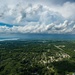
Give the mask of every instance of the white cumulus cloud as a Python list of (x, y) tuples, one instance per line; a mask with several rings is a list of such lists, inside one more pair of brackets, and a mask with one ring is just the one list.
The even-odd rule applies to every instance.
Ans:
[(43, 5), (38, 4), (34, 5), (31, 4), (27, 5), (23, 5), (19, 3), (14, 5), (13, 4), (11, 5), (7, 4), (9, 5), (2, 5), (0, 8), (0, 22), (2, 22), (7, 24), (14, 25), (11, 27), (6, 25), (4, 26), (0, 25), (0, 33), (11, 33), (9, 34), (14, 33), (60, 33), (58, 34), (65, 33), (74, 33), (75, 29), (75, 25), (74, 16), (73, 17), (75, 10), (74, 3), (72, 3), (66, 2), (68, 3), (64, 3), (62, 6), (58, 7), (57, 5), (57, 7), (53, 6), (55, 7), (50, 7)]

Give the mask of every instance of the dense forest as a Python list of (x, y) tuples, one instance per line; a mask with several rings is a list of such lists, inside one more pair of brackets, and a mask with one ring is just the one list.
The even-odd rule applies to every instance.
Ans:
[(44, 40), (40, 40), (26, 41), (22, 41), (24, 40), (20, 41), (21, 40), (16, 41), (12, 40), (14, 41), (0, 41), (0, 75), (75, 75), (75, 41), (56, 41)]

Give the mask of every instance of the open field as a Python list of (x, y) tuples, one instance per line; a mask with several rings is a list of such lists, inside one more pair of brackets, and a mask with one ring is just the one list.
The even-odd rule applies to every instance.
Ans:
[(75, 41), (56, 41), (44, 40), (38, 41), (40, 40), (35, 41), (37, 40), (31, 41), (16, 41), (12, 40), (14, 41), (0, 41), (0, 75), (75, 75)]

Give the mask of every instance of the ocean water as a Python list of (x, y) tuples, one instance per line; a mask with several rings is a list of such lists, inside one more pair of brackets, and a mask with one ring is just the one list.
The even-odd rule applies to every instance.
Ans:
[(14, 38), (10, 37), (12, 38), (8, 37), (10, 38), (3, 38), (5, 37), (2, 38), (1, 36), (0, 41), (11, 40), (75, 40), (75, 34), (25, 34), (21, 35), (23, 34), (16, 36), (12, 37)]

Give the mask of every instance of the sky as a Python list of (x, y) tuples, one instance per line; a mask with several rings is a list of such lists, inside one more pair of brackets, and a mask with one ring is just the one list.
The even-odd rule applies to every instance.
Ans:
[(0, 0), (0, 33), (1, 37), (3, 35), (12, 35), (12, 34), (14, 35), (35, 33), (35, 34), (39, 33), (39, 34), (43, 33), (44, 35), (44, 33), (48, 34), (46, 33), (51, 34), (75, 34), (75, 0)]

